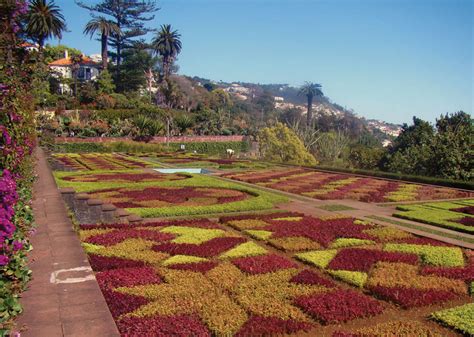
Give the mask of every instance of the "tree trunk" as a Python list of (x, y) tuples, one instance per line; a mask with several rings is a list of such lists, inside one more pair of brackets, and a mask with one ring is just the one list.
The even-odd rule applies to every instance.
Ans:
[(103, 70), (107, 70), (108, 60), (108, 52), (107, 39), (108, 39), (107, 35), (103, 34), (102, 33), (101, 40), (101, 44), (102, 60), (102, 64)]
[(310, 126), (312, 121), (312, 105), (313, 97), (312, 95), (308, 95), (307, 98), (307, 125)]

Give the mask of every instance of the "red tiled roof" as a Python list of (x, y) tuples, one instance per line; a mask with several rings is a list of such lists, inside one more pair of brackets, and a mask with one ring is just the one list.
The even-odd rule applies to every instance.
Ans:
[[(56, 60), (50, 63), (49, 62), (49, 66), (71, 66), (72, 64), (71, 56), (67, 58), (64, 58)], [(88, 57), (87, 56), (83, 56), (82, 60), (81, 65), (87, 65), (99, 67), (100, 65)]]

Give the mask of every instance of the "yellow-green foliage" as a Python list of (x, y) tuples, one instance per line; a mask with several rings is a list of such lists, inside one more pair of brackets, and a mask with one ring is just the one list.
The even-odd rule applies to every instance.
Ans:
[(278, 122), (272, 127), (263, 128), (258, 134), (258, 138), (261, 154), (267, 160), (292, 164), (301, 165), (316, 165), (317, 163), (316, 159), (307, 151), (303, 143), (294, 132), (282, 123)]
[(268, 226), (269, 224), (262, 220), (258, 219), (246, 219), (242, 220), (232, 220), (227, 223), (231, 226), (242, 230), (247, 229), (252, 229), (264, 227)]
[(408, 233), (398, 229), (389, 227), (377, 227), (370, 229), (364, 230), (364, 233), (369, 235), (374, 236), (381, 240), (386, 241), (394, 240), (399, 239), (403, 239), (412, 237), (412, 235)]
[(437, 320), (466, 334), (471, 336), (474, 335), (474, 303), (470, 303), (465, 305), (449, 309), (436, 312), (431, 315), (436, 320)]
[(461, 248), (455, 247), (432, 246), (426, 245), (402, 244), (396, 244), (390, 243), (385, 245), (384, 250), (389, 251), (393, 251), (407, 253), (411, 253), (419, 255), (424, 263), (436, 266), (455, 267), (460, 267), (464, 266), (464, 258)]
[(313, 251), (301, 253), (296, 254), (295, 256), (301, 260), (309, 263), (321, 268), (326, 268), (330, 261), (335, 257), (337, 253), (337, 249), (332, 249), (328, 250), (318, 251)]
[(171, 226), (161, 229), (161, 232), (175, 234), (179, 236), (171, 241), (177, 243), (196, 244), (200, 244), (215, 238), (225, 235), (225, 231), (218, 229), (210, 229), (193, 227), (177, 226)]
[(371, 240), (366, 240), (354, 238), (338, 238), (331, 243), (330, 248), (339, 248), (355, 246), (368, 245), (375, 244), (375, 242)]
[(234, 248), (220, 255), (220, 258), (234, 258), (250, 256), (262, 255), (267, 253), (267, 250), (258, 245), (253, 242), (249, 241), (241, 244)]
[(91, 244), (87, 243), (81, 243), (82, 247), (83, 247), (87, 254), (96, 254), (100, 252), (101, 250), (105, 248), (104, 246)]
[(303, 219), (302, 217), (282, 217), (280, 218), (276, 218), (273, 220), (280, 221), (299, 221)]
[(280, 238), (269, 239), (269, 243), (275, 247), (287, 251), (296, 252), (298, 251), (313, 250), (321, 248), (318, 242), (317, 242), (305, 237), (284, 237)]
[(267, 240), (272, 234), (272, 232), (264, 230), (246, 230), (243, 232), (247, 233), (253, 237), (260, 240)]
[(339, 270), (327, 270), (328, 273), (334, 277), (335, 277), (342, 280), (347, 283), (354, 285), (361, 288), (364, 287), (364, 286), (367, 281), (368, 276), (366, 273), (362, 272), (353, 271)]
[(196, 263), (200, 262), (209, 261), (205, 258), (200, 257), (185, 255), (175, 255), (165, 260), (162, 264), (166, 266), (175, 264), (192, 263)]

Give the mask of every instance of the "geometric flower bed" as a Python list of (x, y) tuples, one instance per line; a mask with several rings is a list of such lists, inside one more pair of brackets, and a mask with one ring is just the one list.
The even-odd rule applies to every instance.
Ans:
[(393, 215), (402, 218), (422, 222), (432, 225), (470, 234), (474, 234), (474, 199), (467, 200), (463, 200), (450, 202), (440, 202), (398, 206), (397, 208), (398, 212)]
[(386, 336), (409, 337), (442, 337), (446, 336), (440, 331), (435, 330), (431, 327), (417, 321), (390, 321), (392, 322), (380, 323), (374, 326), (362, 328), (352, 331), (339, 331), (334, 333), (332, 337), (367, 337)]
[(139, 170), (104, 171), (89, 172), (54, 172), (58, 187), (72, 187), (77, 192), (87, 192), (90, 196), (115, 205), (132, 213), (145, 217), (179, 216), (269, 209), (273, 207), (275, 203), (286, 202), (286, 198), (272, 193), (258, 190), (204, 175), (178, 174), (164, 174), (156, 172), (147, 172)]
[(432, 317), (443, 324), (453, 328), (469, 336), (474, 336), (474, 303), (470, 303), (465, 305), (449, 309), (436, 312), (432, 314)]
[(140, 159), (123, 154), (113, 153), (57, 153), (52, 155), (53, 159), (61, 166), (75, 171), (88, 170), (114, 170), (138, 168), (157, 166)]
[(287, 257), (273, 253), (263, 245), (259, 245), (243, 236), (207, 219), (199, 219), (128, 225), (81, 225), (80, 237), (107, 303), (120, 331), (123, 336), (135, 335), (236, 336), (288, 334), (300, 331), (307, 331), (321, 324), (336, 324), (359, 318), (371, 317), (380, 314), (385, 308), (384, 304), (356, 290), (343, 289), (320, 273), (303, 268)]
[(294, 253), (295, 257), (311, 265), (319, 268), (333, 277), (354, 286), (368, 290), (377, 297), (394, 303), (404, 308), (417, 307), (439, 303), (458, 298), (467, 298), (469, 292), (468, 287), (474, 279), (474, 256), (469, 252), (448, 244), (425, 238), (421, 238), (394, 228), (385, 227), (345, 217), (319, 219), (298, 213), (289, 212), (254, 215), (230, 216), (221, 218), (219, 222), (233, 227), (280, 250)]
[(367, 177), (358, 177), (347, 174), (326, 173), (302, 168), (287, 169), (252, 171), (247, 171), (243, 173), (227, 173), (222, 176), (232, 179), (252, 183), (270, 188), (323, 200), (346, 199), (360, 200), (366, 202), (395, 202), (421, 200), (428, 200), (471, 197), (474, 193), (467, 192), (445, 187), (437, 187), (383, 180)]

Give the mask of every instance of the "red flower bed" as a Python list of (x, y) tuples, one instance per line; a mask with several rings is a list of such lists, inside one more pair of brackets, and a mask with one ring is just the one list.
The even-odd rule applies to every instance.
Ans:
[(218, 264), (217, 262), (213, 262), (209, 261), (210, 262), (189, 263), (184, 263), (176, 264), (168, 266), (168, 268), (172, 269), (183, 270), (187, 270), (197, 272), (205, 273), (210, 270), (216, 267)]
[(297, 266), (295, 263), (281, 256), (273, 254), (268, 255), (258, 256), (252, 257), (238, 258), (231, 261), (240, 269), (250, 274), (258, 274), (271, 272), (282, 269), (292, 268), (296, 268)]
[(391, 288), (379, 286), (370, 287), (371, 292), (381, 298), (395, 303), (405, 308), (419, 307), (439, 303), (453, 299), (459, 296), (456, 293), (442, 290), (422, 290), (410, 288), (395, 287)]
[(330, 288), (334, 288), (338, 286), (333, 282), (323, 277), (312, 271), (308, 270), (303, 270), (303, 271), (293, 277), (290, 281), (296, 283), (300, 284), (315, 285), (321, 285)]
[(189, 178), (188, 176), (184, 175), (168, 175), (157, 173), (105, 173), (101, 174), (92, 174), (67, 176), (61, 179), (67, 181), (82, 181), (86, 182), (109, 181), (130, 181), (135, 182), (158, 181), (168, 181), (181, 180)]
[(389, 252), (367, 249), (353, 249), (349, 248), (342, 250), (332, 259), (327, 268), (335, 270), (344, 270), (368, 272), (374, 264), (379, 261), (390, 262), (401, 262), (414, 265), (418, 264), (418, 256), (414, 254), (409, 254), (393, 252)]
[(363, 233), (363, 230), (371, 228), (370, 226), (361, 226), (353, 223), (355, 219), (351, 218), (324, 220), (311, 217), (304, 217), (302, 220), (296, 223), (287, 221), (272, 221), (272, 224), (261, 229), (273, 231), (273, 238), (286, 237), (294, 237), (299, 236), (306, 237), (319, 243), (327, 247), (331, 242), (338, 238), (353, 238), (373, 240), (375, 239), (367, 234)]
[(358, 200), (365, 202), (383, 202), (385, 197), (388, 193), (393, 192), (397, 190), (399, 186), (399, 183), (392, 182), (388, 182), (385, 186), (381, 187), (379, 187), (376, 189), (372, 191), (368, 192), (368, 196), (362, 197)]
[(333, 292), (306, 296), (296, 299), (296, 304), (315, 318), (325, 324), (336, 323), (348, 321), (356, 318), (360, 318), (374, 316), (381, 313), (384, 309), (383, 305), (377, 301), (369, 297), (351, 290), (338, 290)]
[(127, 239), (134, 238), (142, 238), (146, 240), (158, 241), (165, 241), (170, 240), (176, 238), (173, 234), (158, 232), (160, 231), (152, 231), (141, 229), (123, 229), (119, 230), (115, 230), (111, 232), (97, 235), (90, 237), (84, 241), (88, 243), (100, 245), (107, 246), (113, 245), (121, 242)]
[(456, 221), (459, 223), (466, 226), (474, 226), (474, 217), (466, 217), (462, 218)]
[(452, 209), (450, 210), (452, 211), (474, 215), (474, 206), (467, 206), (465, 207), (464, 207)]
[(265, 336), (278, 335), (289, 334), (294, 333), (300, 331), (307, 331), (314, 327), (310, 324), (305, 322), (300, 322), (293, 320), (283, 320), (276, 317), (272, 317), (252, 316), (235, 336), (237, 337), (254, 336)]
[(471, 262), (470, 265), (463, 268), (459, 267), (449, 267), (451, 268), (439, 267), (427, 266), (422, 269), (421, 272), (422, 275), (435, 275), (455, 279), (459, 279), (470, 282), (474, 281), (474, 263)]
[(195, 336), (200, 337), (211, 336), (211, 334), (198, 317), (187, 315), (181, 315), (177, 316), (165, 317), (156, 316), (148, 318), (128, 317), (123, 318), (117, 322), (117, 326), (122, 336), (127, 337), (150, 337), (183, 336)]
[(94, 271), (102, 271), (120, 268), (142, 267), (146, 266), (144, 262), (125, 259), (113, 257), (106, 257), (94, 254), (88, 254), (89, 261), (91, 266)]
[(218, 237), (205, 242), (201, 244), (178, 244), (169, 242), (157, 245), (152, 248), (155, 251), (164, 252), (168, 253), (172, 255), (190, 255), (202, 257), (212, 257), (232, 248), (237, 245), (246, 241), (246, 239), (242, 237)]
[(151, 283), (161, 283), (161, 279), (153, 268), (149, 267), (133, 267), (131, 268), (113, 269), (100, 272), (96, 274), (97, 281), (101, 287), (111, 288), (124, 287), (129, 287), (148, 284)]
[(148, 227), (171, 226), (182, 226), (189, 227), (210, 228), (208, 229), (217, 228), (221, 228), (218, 224), (208, 219), (192, 219), (176, 220), (156, 222), (150, 222), (135, 224), (127, 224), (125, 225), (120, 223), (116, 224), (82, 224), (79, 226), (81, 230), (96, 229), (118, 229), (142, 227)]
[(146, 298), (139, 296), (135, 296), (121, 293), (117, 292), (112, 289), (105, 287), (101, 287), (102, 293), (106, 301), (110, 311), (116, 321), (121, 315), (131, 312), (148, 303), (149, 302)]

